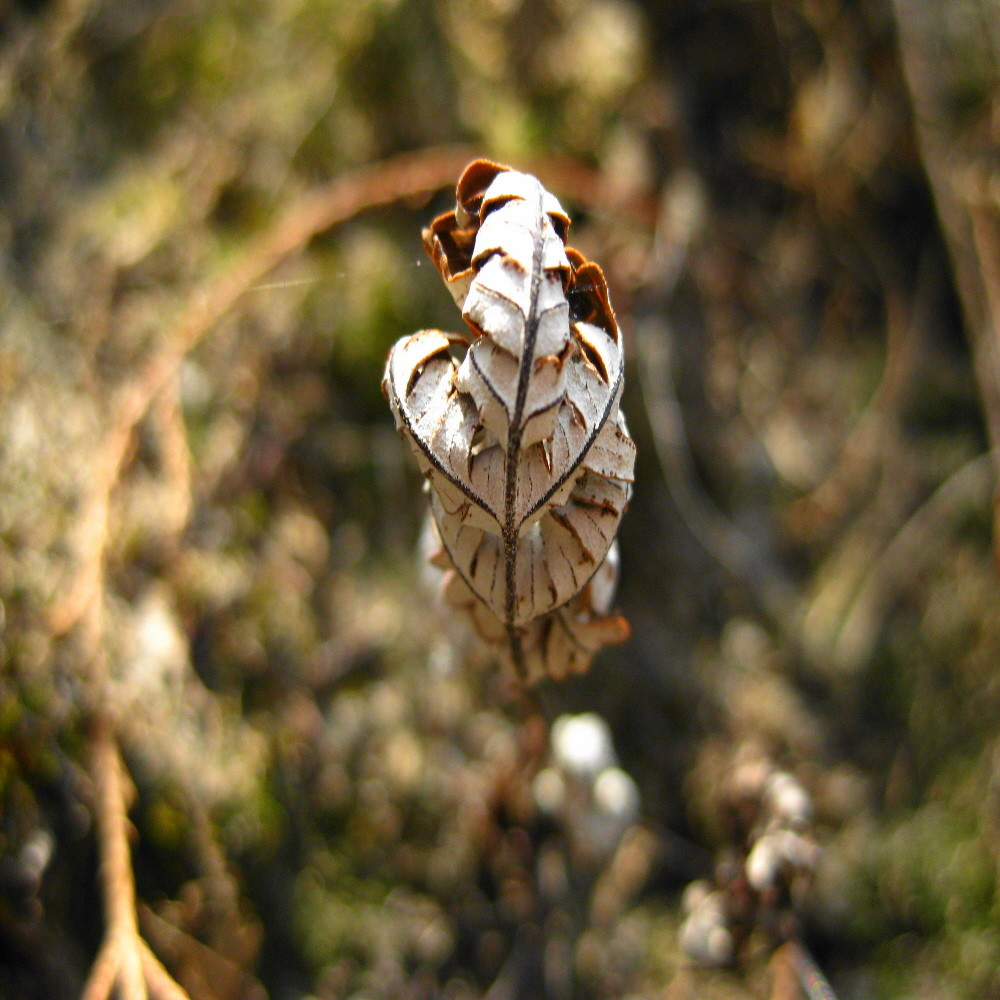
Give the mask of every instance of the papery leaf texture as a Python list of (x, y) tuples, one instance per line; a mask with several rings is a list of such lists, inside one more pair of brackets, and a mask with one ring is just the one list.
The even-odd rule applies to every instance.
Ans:
[(427, 480), (433, 524), (432, 561), (444, 574), (442, 590), (449, 605), (470, 619), (478, 635), (527, 681), (585, 670), (599, 647), (628, 637), (628, 623), (610, 609), (617, 576), (616, 532), (631, 495), (635, 450), (619, 406), (623, 383), (623, 344), (601, 269), (566, 244), (570, 221), (557, 200), (535, 177), (481, 159), (468, 165), (458, 182), (456, 210), (436, 218), (423, 234), (424, 245), (461, 310), (466, 329), (458, 334), (426, 329), (397, 341), (388, 358), (383, 385), (397, 425), (408, 442)]

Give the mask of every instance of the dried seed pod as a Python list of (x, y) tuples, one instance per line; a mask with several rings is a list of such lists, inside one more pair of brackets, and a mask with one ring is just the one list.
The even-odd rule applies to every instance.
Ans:
[(457, 209), (434, 220), (424, 234), (425, 246), (458, 304), (469, 331), (460, 335), (427, 329), (400, 340), (390, 352), (383, 385), (398, 426), (410, 444), (429, 483), (432, 514), (441, 548), (435, 560), (446, 571), (445, 590), (452, 605), (467, 610), (481, 636), (504, 653), (525, 681), (585, 669), (598, 647), (627, 637), (627, 623), (609, 611), (616, 573), (614, 537), (630, 496), (635, 450), (619, 408), (623, 377), (622, 340), (600, 268), (564, 244), (570, 221), (555, 198), (533, 177), (483, 160), (467, 167), (457, 186)]

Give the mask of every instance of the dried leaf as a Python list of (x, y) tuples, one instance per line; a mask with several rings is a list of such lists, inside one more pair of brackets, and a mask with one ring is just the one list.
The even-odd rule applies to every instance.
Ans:
[(399, 341), (390, 353), (383, 385), (398, 426), (410, 443), (430, 486), (431, 510), (449, 574), (445, 589), (454, 605), (466, 608), (484, 639), (503, 646), (524, 679), (584, 668), (600, 645), (625, 638), (628, 626), (593, 595), (617, 575), (609, 553), (630, 495), (635, 451), (619, 407), (623, 376), (622, 341), (600, 268), (564, 245), (570, 222), (557, 201), (534, 177), (478, 160), (461, 175), (456, 210), (436, 219), (424, 233), (425, 246), (458, 304), (468, 328), (466, 335), (424, 330)]

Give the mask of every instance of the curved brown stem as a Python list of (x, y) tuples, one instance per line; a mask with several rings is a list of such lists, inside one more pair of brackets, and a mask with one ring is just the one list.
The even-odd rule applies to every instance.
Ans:
[(370, 208), (424, 194), (451, 183), (471, 154), (467, 149), (446, 146), (406, 154), (345, 174), (299, 201), (263, 230), (223, 272), (208, 279), (202, 288), (194, 293), (161, 337), (161, 346), (111, 400), (111, 425), (94, 465), (91, 491), (78, 516), (81, 567), (73, 583), (49, 615), (49, 626), (56, 635), (63, 635), (80, 622), (101, 586), (111, 494), (127, 461), (134, 431), (161, 393), (168, 390), (188, 352), (243, 295), (283, 261), (306, 246), (316, 235)]

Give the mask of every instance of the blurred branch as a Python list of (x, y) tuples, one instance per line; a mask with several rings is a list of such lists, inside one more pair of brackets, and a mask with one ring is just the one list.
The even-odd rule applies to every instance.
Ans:
[(784, 945), (775, 951), (771, 958), (770, 967), (772, 978), (770, 1000), (801, 1000), (802, 996), (794, 966), (787, 949), (789, 945)]
[(165, 529), (172, 538), (178, 536), (189, 519), (192, 502), (192, 474), (191, 461), (179, 392), (174, 385), (169, 390), (159, 394), (153, 403), (153, 415), (156, 420), (159, 447), (164, 474), (169, 486), (170, 501), (164, 505), (163, 517), (170, 522)]
[[(200, 997), (211, 997), (215, 1000), (234, 1000), (237, 996), (244, 1000), (260, 1000), (267, 997), (263, 987), (249, 976), (238, 962), (210, 947), (161, 917), (148, 907), (140, 904), (139, 911), (144, 931), (160, 951), (169, 957), (172, 965), (193, 967), (202, 983), (202, 989), (195, 991)], [(189, 971), (186, 981), (193, 975)]]
[(411, 153), (346, 174), (306, 197), (277, 218), (274, 223), (249, 242), (242, 254), (222, 274), (212, 277), (190, 297), (186, 307), (162, 335), (160, 348), (111, 400), (111, 425), (95, 461), (91, 490), (78, 517), (81, 567), (71, 586), (48, 616), (53, 633), (63, 635), (79, 622), (100, 589), (105, 554), (110, 498), (127, 460), (133, 433), (161, 392), (168, 391), (187, 353), (236, 303), (242, 295), (288, 257), (304, 248), (313, 237), (363, 211), (383, 204), (425, 194), (452, 182), (471, 155), (467, 149), (448, 147)]
[(739, 579), (751, 578), (754, 561), (754, 544), (710, 502), (698, 485), (682, 409), (676, 395), (671, 356), (671, 332), (665, 322), (648, 320), (640, 325), (636, 339), (639, 356), (640, 380), (647, 419), (653, 435), (656, 455), (672, 502), (690, 533), (727, 573)]
[[(173, 530), (182, 531), (190, 510), (190, 465), (176, 379), (185, 354), (234, 306), (240, 296), (283, 260), (303, 247), (317, 234), (369, 207), (425, 193), (450, 182), (469, 156), (465, 150), (436, 149), (410, 154), (348, 174), (293, 206), (249, 244), (237, 261), (192, 296), (178, 318), (167, 328), (150, 359), (111, 399), (109, 426), (94, 463), (91, 487), (77, 521), (80, 567), (67, 593), (49, 614), (50, 629), (59, 636), (80, 625), (92, 706), (104, 702), (107, 664), (104, 636), (105, 569), (112, 495), (131, 454), (135, 429), (152, 411), (158, 419), (165, 471), (179, 498)], [(106, 1000), (116, 989), (120, 1000), (183, 1000), (187, 997), (143, 941), (137, 925), (135, 888), (128, 842), (127, 781), (112, 720), (100, 711), (92, 742), (92, 764), (106, 924), (104, 940), (83, 993), (83, 1000)]]
[[(850, 507), (859, 503), (878, 474), (891, 460), (899, 445), (902, 399), (918, 353), (919, 334), (929, 325), (935, 277), (929, 257), (925, 255), (920, 266), (912, 305), (878, 252), (871, 252), (869, 259), (880, 281), (886, 313), (886, 335), (885, 358), (881, 377), (869, 400), (843, 442), (833, 466), (821, 482), (793, 505), (791, 517), (800, 524), (804, 532), (814, 535), (818, 526), (827, 526), (846, 516)], [(882, 485), (895, 484), (894, 476), (882, 474)]]
[(82, 995), (82, 1000), (105, 1000), (116, 987), (121, 1000), (145, 1000), (150, 996), (159, 1000), (186, 1000), (187, 995), (171, 978), (139, 935), (135, 905), (135, 890), (128, 839), (129, 826), (127, 812), (128, 784), (110, 721), (102, 718), (97, 724), (93, 738), (92, 755), (96, 815), (101, 858), (100, 872), (103, 891), (106, 926), (104, 940)]
[(837, 1000), (836, 995), (822, 971), (806, 948), (796, 940), (791, 940), (779, 947), (774, 953), (771, 960), (772, 986), (770, 1000)]
[[(924, 166), (928, 174), (951, 260), (973, 352), (976, 374), (990, 442), (995, 481), (1000, 480), (1000, 293), (1000, 228), (996, 192), (999, 176), (995, 166), (996, 121), (1000, 106), (997, 83), (1000, 60), (1000, 12), (994, 4), (945, 5), (929, 0), (894, 0), (903, 69), (913, 102), (915, 126)], [(1000, 536), (994, 517), (994, 546), (996, 554)]]
[(898, 593), (907, 579), (916, 576), (933, 558), (949, 537), (949, 523), (969, 500), (989, 488), (990, 455), (982, 455), (967, 462), (943, 482), (926, 501), (901, 527), (879, 555), (871, 560), (853, 599), (840, 620), (838, 632), (829, 654), (835, 664), (851, 668), (866, 661), (877, 638), (877, 632), (891, 598)]
[(673, 332), (666, 319), (672, 294), (687, 264), (690, 251), (700, 237), (704, 221), (704, 208), (699, 184), (695, 177), (682, 174), (664, 194), (658, 218), (655, 238), (644, 277), (644, 302), (635, 310), (639, 376), (645, 412), (663, 478), (674, 507), (692, 536), (726, 573), (739, 582), (765, 614), (783, 631), (789, 602), (788, 586), (762, 540), (752, 537), (724, 514), (711, 500), (700, 485), (683, 411), (678, 399), (673, 371)]
[(653, 231), (656, 226), (659, 206), (655, 197), (637, 195), (633, 192), (619, 192), (606, 173), (589, 167), (578, 159), (554, 155), (548, 155), (513, 166), (535, 174), (558, 198), (571, 200), (588, 208), (626, 216), (645, 231)]

